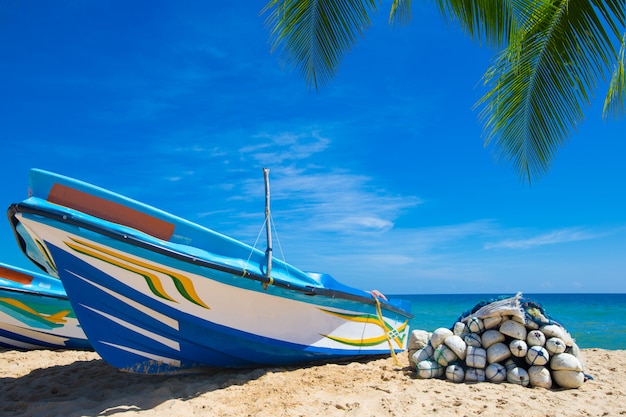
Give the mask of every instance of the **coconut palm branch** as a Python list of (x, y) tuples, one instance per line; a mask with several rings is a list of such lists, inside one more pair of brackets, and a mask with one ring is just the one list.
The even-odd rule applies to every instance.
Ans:
[(270, 37), (272, 41), (272, 51), (280, 51), (285, 58), (287, 64), (296, 67), (306, 81), (308, 86), (316, 89), (333, 78), (345, 53), (353, 47), (367, 28), (371, 26), (371, 17), (376, 11), (376, 0), (270, 0), (261, 13), (268, 13), (266, 23), (270, 29)]
[[(265, 24), (269, 27), (272, 52), (277, 52), (283, 57), (286, 64), (296, 69), (305, 80), (308, 87), (316, 89), (328, 83), (335, 75), (345, 54), (352, 49), (371, 25), (371, 18), (377, 11), (377, 2), (373, 0), (270, 0), (260, 13), (267, 15)], [(456, 0), (450, 1), (436, 0), (442, 15), (459, 21), (469, 34), (476, 39), (486, 41), (490, 44), (502, 44), (511, 30), (511, 20), (510, 8), (507, 2), (496, 2), (489, 0)], [(393, 0), (389, 17), (390, 23), (406, 23), (411, 17), (410, 9), (412, 0)]]
[(626, 31), (623, 36), (618, 61), (615, 66), (615, 68), (609, 87), (603, 110), (603, 116), (606, 118), (611, 117), (618, 118), (623, 117), (626, 112), (625, 104), (626, 100), (626, 73), (625, 69)]
[(462, 30), (475, 41), (496, 47), (501, 47), (506, 45), (510, 37), (516, 32), (518, 24), (514, 10), (510, 1), (479, 0), (435, 0), (436, 6), (444, 19), (450, 21), (455, 21), (459, 23)]
[[(497, 156), (509, 161), (524, 180), (531, 181), (547, 172), (558, 149), (567, 141), (583, 118), (583, 107), (587, 106), (598, 82), (614, 67), (604, 113), (617, 117), (624, 113), (624, 36), (626, 1), (620, 0), (434, 0), (444, 19), (458, 22), (464, 31), (477, 41), (505, 47), (484, 77), (489, 90), (479, 103), (486, 134), (485, 145), (494, 147)], [(268, 14), (266, 23), (269, 27), (274, 51), (282, 51), (288, 64), (300, 71), (308, 86), (316, 89), (330, 81), (334, 77), (343, 57), (357, 42), (371, 24), (371, 17), (377, 10), (376, 2), (371, 0), (270, 0), (262, 12)], [(390, 22), (404, 22), (410, 18), (411, 0), (392, 0)], [(623, 48), (618, 52), (620, 40)]]
[[(583, 107), (588, 106), (599, 81), (603, 79), (618, 59), (616, 44), (621, 40), (621, 29), (624, 25), (625, 1), (563, 0), (559, 1), (517, 1), (515, 10), (521, 23), (516, 34), (509, 39), (508, 47), (499, 54), (494, 65), (486, 72), (485, 79), (490, 89), (478, 103), (484, 106), (480, 116), (485, 125), (486, 145), (495, 144), (496, 155), (507, 159), (522, 177), (529, 182), (547, 172), (558, 149), (563, 146), (584, 118)], [(615, 104), (624, 90), (617, 75), (613, 88), (612, 109), (616, 109)]]

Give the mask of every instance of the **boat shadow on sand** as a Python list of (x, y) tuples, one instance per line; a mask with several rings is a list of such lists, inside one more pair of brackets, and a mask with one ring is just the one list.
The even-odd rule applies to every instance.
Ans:
[[(288, 372), (298, 369), (313, 367), (317, 364), (298, 366), (256, 368), (250, 369), (206, 369), (196, 374), (167, 376), (147, 375), (123, 372), (99, 359), (80, 360), (64, 365), (57, 365), (36, 369), (25, 375), (17, 377), (0, 377), (0, 416), (62, 416), (67, 417), (90, 416), (113, 416), (129, 412), (139, 412), (153, 409), (166, 402), (173, 401), (185, 402), (208, 393), (236, 386), (242, 386), (267, 374)], [(340, 365), (355, 362), (366, 363), (381, 357), (374, 357), (357, 360), (331, 362)]]
[(17, 377), (0, 377), (0, 416), (37, 416), (41, 415), (74, 417), (87, 415), (110, 416), (129, 411), (139, 411), (152, 409), (169, 400), (185, 401), (209, 392), (247, 383), (260, 377), (269, 372), (283, 372), (288, 368), (230, 369), (210, 369), (197, 374), (174, 376), (161, 376), (137, 374), (122, 372), (99, 359), (78, 361), (65, 365), (56, 365), (45, 368), (36, 369), (25, 375)]

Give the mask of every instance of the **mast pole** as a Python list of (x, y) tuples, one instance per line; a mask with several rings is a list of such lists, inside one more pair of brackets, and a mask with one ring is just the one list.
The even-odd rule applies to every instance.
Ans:
[(272, 238), (271, 229), (270, 206), (270, 197), (269, 174), (269, 168), (263, 168), (265, 184), (265, 220), (266, 228), (267, 244), (266, 255), (267, 261), (266, 276), (269, 278), (271, 274), (272, 262)]

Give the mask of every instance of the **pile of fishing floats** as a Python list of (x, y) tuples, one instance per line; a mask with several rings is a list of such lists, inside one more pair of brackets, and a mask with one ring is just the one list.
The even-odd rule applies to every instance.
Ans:
[(491, 382), (496, 383), (506, 382), (527, 387), (559, 388), (579, 388), (588, 377), (584, 372), (578, 347), (574, 340), (562, 325), (550, 319), (539, 304), (522, 299), (521, 292), (514, 297), (478, 304), (469, 312), (463, 314), (451, 328), (438, 328), (430, 334), (419, 330), (411, 333), (409, 344), (409, 362), (416, 372), (418, 378), (442, 378), (459, 383)]

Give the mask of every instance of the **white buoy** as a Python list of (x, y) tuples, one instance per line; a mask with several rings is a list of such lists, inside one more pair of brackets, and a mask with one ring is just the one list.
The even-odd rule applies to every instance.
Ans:
[(580, 356), (580, 350), (577, 344), (575, 343), (570, 344), (572, 345), (567, 346), (565, 353), (569, 353), (575, 356), (580, 359), (582, 364), (581, 354)]
[(456, 355), (449, 347), (444, 344), (441, 344), (435, 349), (433, 357), (435, 361), (441, 365), (441, 366), (445, 367), (452, 362), (456, 361), (458, 359)]
[(487, 317), (483, 318), (483, 323), (485, 330), (497, 328), (502, 322), (504, 317), (500, 316), (494, 316), (492, 317)]
[(483, 320), (477, 317), (470, 317), (466, 325), (469, 331), (475, 333), (481, 333), (485, 329), (484, 325)]
[(468, 368), (465, 373), (465, 382), (469, 383), (480, 382), (484, 382), (485, 380), (485, 371), (484, 369), (472, 368)]
[(464, 340), (467, 346), (481, 347), (482, 346), (481, 337), (478, 333), (468, 333), (464, 338)]
[(499, 342), (492, 345), (488, 348), (486, 352), (487, 358), (488, 363), (492, 364), (494, 363), (501, 362), (511, 357), (511, 352), (508, 346), (503, 343)]
[(537, 323), (531, 320), (527, 320), (526, 324), (526, 328), (530, 330), (537, 330), (541, 327)]
[(414, 352), (425, 347), (429, 342), (430, 337), (430, 333), (426, 331), (422, 330), (414, 330), (410, 332), (408, 347), (409, 351), (413, 351)]
[(565, 342), (566, 346), (571, 346), (575, 343), (571, 336), (564, 328), (559, 325), (555, 324), (545, 325), (539, 329), (545, 334), (546, 338), (557, 337)]
[(504, 363), (505, 369), (506, 367), (507, 372), (514, 368), (518, 366), (516, 362), (516, 361), (511, 358), (508, 358)]
[(526, 370), (520, 367), (515, 367), (507, 372), (507, 381), (510, 383), (524, 386), (525, 387), (529, 385), (529, 376)]
[(514, 356), (522, 358), (526, 355), (528, 349), (527, 346), (526, 341), (517, 339), (512, 341), (509, 344), (509, 348), (511, 352)]
[(546, 338), (544, 334), (539, 330), (533, 330), (529, 332), (528, 332), (526, 340), (528, 346), (544, 346), (546, 341)]
[(461, 322), (456, 322), (453, 327), (453, 334), (463, 337), (468, 331), (467, 330), (465, 323)]
[(584, 373), (582, 372), (571, 370), (560, 370), (554, 371), (553, 369), (552, 373), (552, 377), (555, 383), (561, 387), (567, 389), (578, 388), (583, 385), (584, 381)]
[(537, 365), (538, 366), (542, 366), (546, 365), (549, 361), (550, 357), (548, 351), (544, 347), (535, 345), (536, 346), (530, 346), (525, 357), (526, 363), (531, 366)]
[(417, 377), (423, 379), (438, 378), (442, 376), (445, 369), (435, 361), (431, 360), (426, 360), (418, 363), (416, 367), (416, 371)]
[(543, 388), (550, 389), (552, 385), (552, 380), (550, 370), (544, 366), (531, 366), (528, 370), (529, 379), (531, 387), (538, 387)]
[(447, 366), (445, 373), (446, 379), (451, 381), (457, 383), (463, 382), (465, 378), (465, 371), (461, 365), (457, 364), (452, 364)]
[(460, 336), (456, 335), (452, 335), (445, 339), (444, 344), (452, 350), (457, 357), (461, 360), (465, 360), (466, 354), (467, 345)]
[(505, 336), (497, 330), (487, 330), (482, 334), (481, 339), (483, 348), (488, 349), (492, 345), (499, 342), (503, 342), (505, 340)]
[(437, 328), (432, 334), (430, 339), (430, 343), (435, 349), (444, 342), (444, 341), (447, 337), (452, 335), (453, 333), (450, 329), (444, 328)]
[(425, 360), (432, 360), (433, 358), (434, 350), (430, 344), (428, 344), (423, 348), (418, 350), (412, 355), (411, 360), (413, 364), (413, 368), (415, 368), (417, 364), (418, 363)]
[(583, 370), (582, 364), (577, 357), (571, 354), (567, 353), (563, 353), (559, 354), (553, 355), (550, 361), (550, 368), (555, 371), (562, 370), (582, 372)]
[(499, 329), (501, 333), (514, 339), (525, 340), (527, 335), (527, 331), (524, 325), (516, 321), (511, 320), (507, 320), (502, 323)]
[(545, 346), (548, 351), (551, 355), (553, 355), (565, 352), (566, 348), (565, 342), (561, 339), (557, 337), (552, 337), (548, 339), (547, 338)]
[[(506, 368), (502, 364), (498, 363), (490, 363), (485, 370), (485, 375), (487, 380), (494, 383), (499, 383), (505, 381), (507, 372)], [(507, 350), (508, 352), (508, 347)]]
[(486, 350), (480, 347), (468, 346), (467, 348), (467, 352), (465, 361), (467, 366), (471, 368), (475, 368), (484, 369), (486, 365)]
[(556, 324), (549, 324), (541, 327), (541, 331), (544, 333), (547, 338), (553, 337), (557, 337), (564, 341), (565, 337), (565, 329), (560, 326)]

